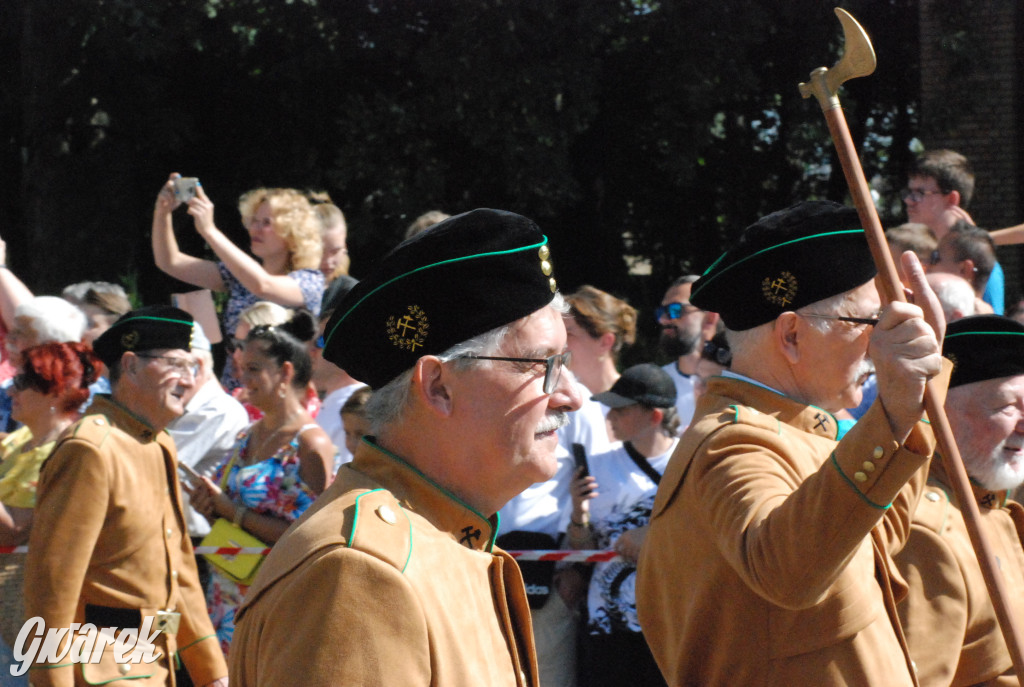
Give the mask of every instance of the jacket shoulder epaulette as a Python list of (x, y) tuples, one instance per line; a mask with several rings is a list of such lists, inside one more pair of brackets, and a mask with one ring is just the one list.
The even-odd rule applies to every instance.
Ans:
[[(781, 423), (775, 416), (764, 413), (748, 406), (740, 405), (732, 405), (728, 407), (732, 412), (732, 422), (729, 424), (740, 424), (765, 430), (774, 434), (781, 434)], [(728, 417), (728, 411), (724, 414)]]
[(86, 442), (98, 447), (102, 445), (111, 432), (112, 427), (108, 419), (103, 415), (98, 414), (85, 416), (73, 427), (71, 432), (67, 435), (66, 439), (74, 439)]
[(350, 522), (350, 529), (346, 538), (348, 547), (368, 554), (388, 563), (401, 572), (406, 569), (412, 554), (412, 524), (408, 514), (392, 493), (385, 489), (379, 488), (364, 492), (356, 496), (353, 513)]

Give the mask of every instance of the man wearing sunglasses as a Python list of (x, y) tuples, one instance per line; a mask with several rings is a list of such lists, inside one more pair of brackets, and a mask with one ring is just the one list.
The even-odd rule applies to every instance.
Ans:
[[(68, 654), (41, 652), (30, 671), (34, 685), (80, 685), (144, 679), (146, 684), (173, 684), (173, 673), (179, 660), (185, 664), (194, 685), (227, 685), (227, 665), (212, 627), (200, 585), (181, 501), (175, 445), (164, 427), (184, 412), (185, 396), (194, 384), (195, 364), (190, 352), (194, 320), (185, 312), (173, 307), (151, 306), (126, 313), (93, 343), (96, 354), (110, 370), (111, 396), (97, 395), (84, 418), (66, 431), (41, 469), (26, 570), (26, 618), (41, 617), (46, 628), (55, 631), (86, 623), (75, 643), (80, 646), (88, 626), (112, 629), (119, 636), (132, 632), (138, 635), (139, 662), (131, 662), (112, 645), (93, 652), (94, 659), (67, 658)], [(74, 630), (61, 638), (63, 645), (70, 641)], [(131, 658), (136, 642), (132, 642), (126, 654)]]
[[(902, 545), (925, 480), (935, 441), (922, 417), (925, 382), (940, 372), (941, 313), (914, 253), (902, 256), (917, 299), (926, 299), (937, 320), (931, 324), (917, 305), (893, 302), (882, 309), (873, 280), (876, 271), (856, 211), (827, 201), (812, 201), (766, 216), (745, 230), (737, 243), (692, 285), (692, 304), (721, 314), (732, 355), (731, 369), (712, 379), (660, 482), (638, 568), (637, 603), (640, 625), (669, 685), (914, 685), (913, 670), (895, 615), (894, 553)], [(869, 352), (878, 378), (878, 399), (856, 425), (838, 440), (835, 412), (858, 404)]]
[(403, 243), (345, 297), (325, 327), (323, 357), (375, 389), (366, 410), (375, 435), (364, 437), (352, 461), (339, 470), (334, 483), (274, 547), (238, 613), (231, 655), (233, 685), (291, 684), (299, 665), (306, 685), (379, 685), (434, 684), (455, 687), (538, 685), (538, 673), (527, 598), (519, 570), (511, 556), (494, 546), (500, 508), (519, 492), (556, 474), (557, 431), (582, 401), (567, 368), (566, 334), (547, 240), (531, 220), (503, 211), (477, 210), (450, 218)]
[(695, 400), (694, 388), (696, 380), (696, 373), (703, 345), (714, 336), (718, 322), (718, 314), (703, 311), (690, 303), (690, 294), (693, 283), (699, 279), (698, 275), (685, 275), (675, 280), (669, 287), (654, 314), (660, 328), (659, 349), (673, 360), (662, 367), (672, 378), (677, 390), (676, 406), (681, 428), (685, 428), (693, 416)]

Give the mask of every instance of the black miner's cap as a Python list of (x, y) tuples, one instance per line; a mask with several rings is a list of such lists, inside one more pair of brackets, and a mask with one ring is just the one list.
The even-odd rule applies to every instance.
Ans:
[(619, 408), (638, 403), (653, 408), (667, 408), (675, 405), (677, 393), (675, 383), (667, 372), (655, 364), (645, 363), (627, 368), (609, 390), (595, 395), (591, 398), (612, 408)]
[(93, 348), (98, 357), (109, 367), (120, 360), (124, 352), (129, 351), (137, 352), (161, 349), (181, 349), (187, 351), (191, 350), (194, 327), (193, 317), (184, 311), (170, 306), (146, 306), (129, 312), (121, 316), (110, 328), (94, 341)]
[(449, 218), (404, 242), (385, 257), (373, 274), (359, 282), (342, 300), (325, 327), (323, 357), (376, 390), (413, 366), (421, 356), (442, 353), (451, 346), (531, 314), (551, 302), (556, 291), (547, 239), (532, 220), (505, 210), (479, 209)]
[(854, 209), (829, 201), (806, 201), (768, 215), (745, 229), (736, 246), (720, 257), (692, 286), (690, 302), (701, 309), (719, 313), (728, 329), (741, 331), (772, 321), (782, 312), (794, 310), (863, 285), (875, 276), (876, 271), (860, 221)]
[(943, 355), (952, 361), (954, 365), (950, 381), (950, 387), (993, 379), (1024, 374), (1024, 326), (1011, 318), (995, 315), (980, 315), (960, 319), (948, 324), (943, 344)]

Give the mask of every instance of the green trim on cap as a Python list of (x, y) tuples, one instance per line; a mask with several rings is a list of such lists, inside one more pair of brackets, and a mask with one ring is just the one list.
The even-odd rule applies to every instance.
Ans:
[(991, 335), (996, 336), (1024, 336), (1024, 332), (992, 331), (968, 331), (951, 334), (947, 334), (943, 339), (946, 340), (964, 336), (987, 336)]
[(394, 277), (383, 283), (365, 295), (341, 316), (324, 339), (325, 347), (329, 344), (333, 334), (341, 323), (367, 299), (382, 289), (401, 279), (426, 270), (445, 265), (473, 259), (502, 255), (512, 254), (542, 247), (548, 243), (547, 235), (543, 235), (543, 240), (537, 243), (522, 247), (500, 251), (494, 251), (449, 259), (419, 267)]
[(189, 321), (159, 317), (144, 315), (134, 316), (118, 321), (116, 324), (121, 325), (136, 320), (149, 320), (186, 325), (191, 327), (194, 326), (194, 321)]
[[(702, 290), (713, 281), (735, 267), (764, 253), (789, 245), (808, 240), (832, 236), (836, 236), (849, 234), (864, 233), (864, 229), (859, 229), (845, 230), (821, 233), (790, 240), (771, 246), (762, 249), (750, 255), (746, 256), (726, 267), (720, 272), (709, 279), (702, 285), (691, 293), (691, 298)], [(702, 276), (707, 277), (708, 273), (722, 261), (728, 255), (728, 251), (721, 256), (706, 270)]]

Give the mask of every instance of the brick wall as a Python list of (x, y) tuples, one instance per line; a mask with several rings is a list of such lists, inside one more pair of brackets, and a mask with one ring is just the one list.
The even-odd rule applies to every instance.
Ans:
[[(1024, 136), (1024, 38), (1017, 37), (1024, 26), (1024, 4), (1013, 0), (920, 0), (921, 90), (921, 139), (927, 149), (950, 148), (965, 154), (973, 165), (977, 180), (974, 198), (969, 209), (978, 225), (990, 229), (1024, 223), (1024, 152), (1020, 147)], [(1007, 307), (1011, 298), (1021, 295), (1022, 248), (1000, 248), (999, 258), (1007, 274)]]

